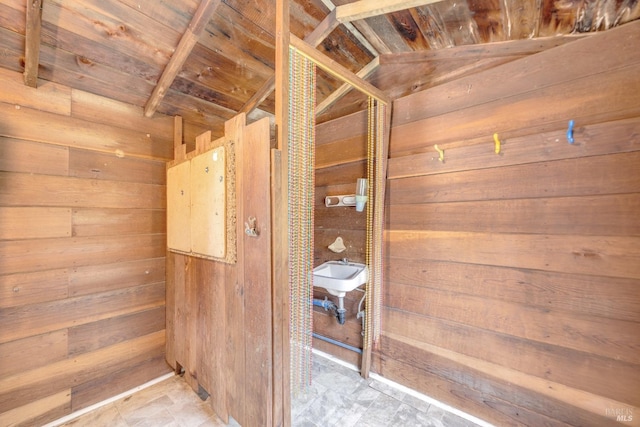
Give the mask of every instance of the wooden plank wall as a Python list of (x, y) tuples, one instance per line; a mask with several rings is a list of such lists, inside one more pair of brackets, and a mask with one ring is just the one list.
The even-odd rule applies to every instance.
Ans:
[[(614, 425), (619, 414), (637, 426), (640, 410), (640, 169), (640, 50), (640, 22), (635, 22), (426, 90), (395, 101), (389, 168), (387, 246), (382, 342), (375, 356), (375, 370), (384, 376), (497, 425), (570, 425), (593, 426)], [(567, 143), (568, 120), (575, 120), (574, 144)], [(497, 132), (502, 144), (500, 154), (495, 154), (493, 134)], [(440, 162), (434, 144), (445, 150), (444, 162)]]
[[(367, 136), (367, 117), (365, 112), (351, 115), (342, 119), (319, 124), (316, 129), (315, 202), (314, 267), (327, 261), (345, 258), (355, 262), (365, 262), (366, 224), (366, 212), (357, 212), (354, 207), (325, 207), (325, 196), (355, 194), (356, 179), (367, 176), (366, 152)], [(361, 320), (356, 319), (358, 305), (363, 294), (355, 290), (345, 296), (346, 320), (345, 325), (340, 325), (336, 318), (320, 307), (314, 307), (314, 332), (362, 349)], [(360, 356), (354, 352), (314, 338), (314, 347), (359, 365)], [(341, 253), (334, 253), (327, 248), (338, 236), (342, 237), (347, 249)], [(319, 287), (314, 289), (314, 298), (324, 299), (325, 297), (337, 304), (338, 299)]]
[(165, 321), (165, 162), (172, 153), (172, 118), (143, 119), (142, 110), (63, 86), (40, 81), (37, 90), (24, 86), (21, 73), (0, 69), (0, 252), (0, 425), (40, 425), (135, 387), (171, 371), (164, 359)]
[[(245, 115), (241, 114), (226, 123), (224, 137), (233, 141), (236, 170), (236, 210), (237, 262), (231, 264), (169, 252), (167, 256), (167, 361), (177, 369), (184, 369), (185, 379), (196, 392), (204, 390), (210, 397), (210, 404), (218, 416), (227, 423), (231, 417), (242, 425), (271, 426), (274, 408), (283, 403), (273, 401), (273, 359), (279, 356), (273, 354), (271, 289), (271, 272), (270, 135), (270, 121), (266, 118), (245, 126)], [(258, 236), (252, 237), (245, 234), (245, 223), (249, 217), (255, 217)]]

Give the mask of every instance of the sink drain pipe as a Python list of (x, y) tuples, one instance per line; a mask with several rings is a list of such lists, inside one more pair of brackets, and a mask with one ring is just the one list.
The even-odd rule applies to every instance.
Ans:
[(321, 307), (325, 309), (325, 311), (331, 311), (336, 317), (340, 325), (344, 325), (345, 321), (346, 309), (344, 309), (344, 305), (343, 298), (339, 298), (340, 307), (336, 306), (333, 302), (329, 300), (325, 296), (324, 300), (313, 298), (313, 305)]
[(313, 331), (312, 335), (314, 338), (330, 343), (341, 347), (355, 352), (359, 354), (362, 354), (362, 349), (352, 346), (336, 340), (318, 334), (314, 332)]

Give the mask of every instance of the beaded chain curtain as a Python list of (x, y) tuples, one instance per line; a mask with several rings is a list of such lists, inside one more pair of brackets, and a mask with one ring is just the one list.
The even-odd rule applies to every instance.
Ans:
[(364, 338), (365, 346), (370, 346), (377, 343), (381, 333), (382, 268), (382, 245), (384, 218), (383, 219), (384, 199), (380, 195), (385, 183), (385, 178), (383, 164), (383, 151), (384, 129), (386, 110), (386, 105), (372, 97), (369, 97), (368, 110), (367, 164), (368, 194), (366, 229), (366, 264), (369, 269), (369, 278), (366, 291), (366, 310)]
[(289, 48), (289, 77), (290, 81), (289, 104), (288, 144), (289, 148), (288, 179), (289, 269), (290, 310), (290, 345), (291, 391), (294, 396), (304, 392), (311, 383), (312, 345), (312, 292), (313, 288), (312, 279), (314, 239), (315, 141), (315, 107), (316, 65), (293, 48)]
[[(289, 52), (289, 102), (288, 145), (289, 149), (288, 176), (289, 272), (290, 306), (290, 384), (293, 397), (307, 390), (311, 382), (312, 353), (313, 289), (312, 277), (314, 240), (315, 140), (316, 64), (291, 46)], [(366, 264), (369, 269), (369, 280), (366, 286), (365, 349), (377, 344), (381, 331), (382, 267), (382, 249), (384, 217), (384, 201), (383, 192), (385, 184), (383, 143), (385, 128), (386, 104), (369, 96), (368, 115), (367, 163), (368, 195), (366, 229)]]

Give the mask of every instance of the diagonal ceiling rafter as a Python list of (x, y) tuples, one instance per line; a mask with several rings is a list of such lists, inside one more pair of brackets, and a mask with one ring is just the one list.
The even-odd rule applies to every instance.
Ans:
[(160, 78), (144, 108), (144, 114), (147, 118), (153, 116), (158, 106), (184, 64), (212, 16), (220, 3), (220, 0), (202, 0), (191, 21), (163, 72)]
[[(339, 24), (349, 24), (353, 21), (414, 7), (435, 3), (444, 0), (412, 0), (408, 1), (398, 0), (362, 0), (357, 2), (335, 7), (311, 33), (303, 41), (316, 48)], [(275, 77), (271, 77), (243, 106), (240, 111), (248, 114), (260, 105), (275, 89)], [(320, 105), (324, 111), (352, 89), (350, 85), (344, 84), (332, 95)], [(359, 78), (364, 79), (374, 71), (379, 65), (379, 61), (374, 59), (355, 75)], [(382, 44), (379, 48), (384, 53), (388, 53), (389, 49)], [(365, 31), (369, 28), (363, 20)], [(367, 38), (363, 37), (366, 44), (370, 45)], [(375, 52), (377, 58), (379, 53)]]

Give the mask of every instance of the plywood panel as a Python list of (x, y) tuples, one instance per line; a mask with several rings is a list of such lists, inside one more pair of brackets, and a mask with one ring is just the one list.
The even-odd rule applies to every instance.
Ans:
[(58, 269), (56, 270), (51, 270), (4, 275), (0, 275), (0, 308), (24, 305), (56, 300), (66, 298), (69, 294), (69, 273), (67, 269)]
[(69, 171), (68, 148), (59, 146), (3, 137), (0, 136), (0, 171), (32, 173), (66, 176)]
[(218, 258), (224, 258), (226, 253), (226, 174), (225, 148), (221, 146), (194, 157), (191, 161), (191, 241), (192, 251), (197, 254), (212, 256)]
[(14, 340), (113, 317), (163, 306), (165, 289), (163, 283), (159, 284), (128, 288), (107, 293), (94, 294), (87, 296), (71, 298), (59, 301), (16, 307), (0, 309), (0, 316), (4, 319), (3, 324), (4, 326), (0, 332), (0, 343), (8, 342)]
[(144, 285), (163, 282), (165, 278), (165, 267), (164, 258), (159, 257), (155, 258), (126, 261), (108, 264), (90, 265), (71, 269), (69, 273), (69, 296), (75, 296), (85, 295), (125, 288), (138, 285)]
[(65, 208), (10, 207), (0, 207), (0, 222), (2, 226), (0, 229), (0, 240), (10, 240), (39, 238), (62, 237), (71, 236), (71, 209)]
[(89, 207), (122, 208), (165, 209), (166, 197), (165, 186), (139, 183), (131, 183), (127, 185), (117, 182), (100, 180), (62, 177), (31, 174), (0, 172), (0, 205), (9, 206), (24, 206), (27, 199), (31, 205), (54, 207)]
[(192, 196), (191, 183), (191, 161), (185, 161), (167, 170), (167, 244), (170, 249), (174, 249), (185, 252), (191, 252), (191, 200)]

